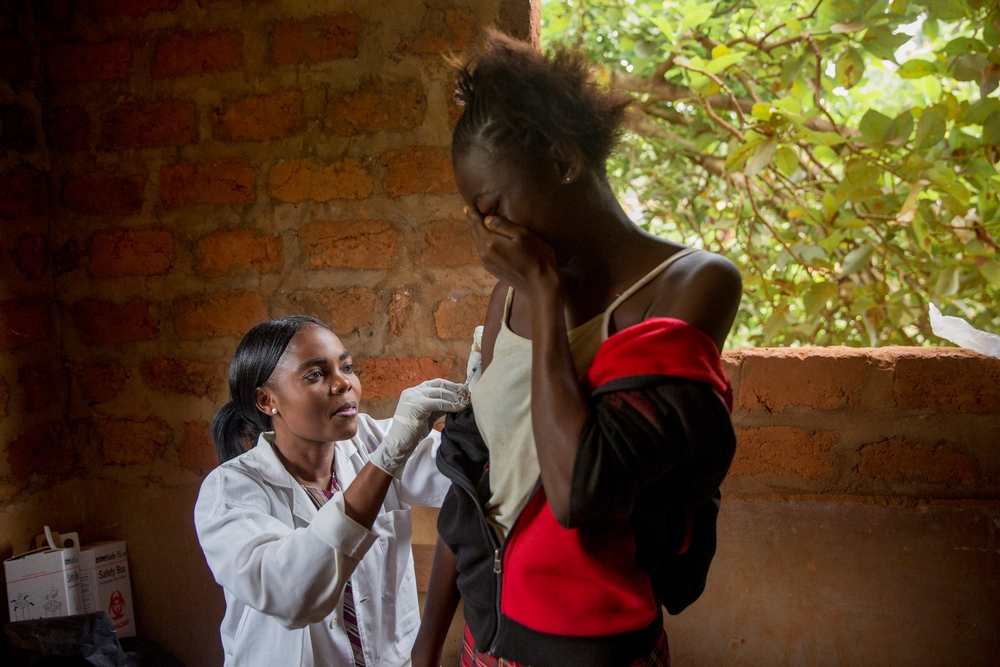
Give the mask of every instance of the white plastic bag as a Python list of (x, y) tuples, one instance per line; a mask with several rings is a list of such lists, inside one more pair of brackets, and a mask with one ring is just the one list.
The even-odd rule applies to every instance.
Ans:
[(1000, 335), (984, 332), (976, 329), (963, 319), (950, 316), (944, 316), (932, 302), (929, 306), (931, 328), (934, 334), (961, 347), (972, 350), (991, 357), (1000, 358)]

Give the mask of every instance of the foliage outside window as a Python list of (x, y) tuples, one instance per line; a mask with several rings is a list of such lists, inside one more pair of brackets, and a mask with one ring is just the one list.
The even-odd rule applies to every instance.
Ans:
[(581, 45), (600, 67), (605, 83), (635, 95), (637, 108), (621, 150), (607, 165), (612, 186), (641, 225), (652, 232), (727, 255), (741, 267), (746, 291), (732, 342), (738, 346), (816, 344), (878, 345), (935, 342), (927, 316), (928, 301), (986, 331), (1000, 331), (996, 302), (1000, 289), (1000, 265), (997, 254), (1000, 141), (1000, 48), (1000, 2), (993, 0), (821, 0), (807, 5), (787, 0), (653, 1), (643, 0), (546, 0), (543, 5), (542, 41)]

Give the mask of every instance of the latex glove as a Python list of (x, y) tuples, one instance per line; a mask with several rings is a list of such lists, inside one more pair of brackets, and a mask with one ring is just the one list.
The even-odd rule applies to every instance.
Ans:
[(481, 347), (483, 330), (483, 326), (477, 326), (474, 331), (473, 342), (469, 358), (467, 364), (467, 377), (464, 384), (470, 391), (480, 378), (482, 374), (482, 360)]
[(370, 462), (395, 478), (400, 478), (405, 464), (419, 442), (428, 435), (435, 421), (447, 412), (461, 411), (469, 403), (469, 393), (465, 386), (440, 378), (426, 381), (401, 393), (391, 426), (381, 443), (370, 456)]

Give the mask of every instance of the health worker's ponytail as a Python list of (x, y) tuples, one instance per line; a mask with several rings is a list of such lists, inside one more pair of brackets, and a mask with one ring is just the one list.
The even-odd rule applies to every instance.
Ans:
[(261, 432), (272, 430), (271, 417), (256, 408), (256, 389), (266, 384), (290, 341), (303, 326), (317, 326), (330, 329), (326, 324), (314, 317), (299, 315), (270, 320), (257, 325), (247, 332), (239, 344), (230, 365), (229, 372), (230, 401), (219, 408), (212, 421), (211, 430), (220, 464), (240, 455), (253, 446)]

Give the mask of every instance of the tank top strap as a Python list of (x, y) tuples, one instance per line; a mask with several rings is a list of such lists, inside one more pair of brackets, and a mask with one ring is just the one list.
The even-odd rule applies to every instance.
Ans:
[(673, 262), (698, 250), (697, 248), (688, 247), (672, 255), (627, 289), (611, 303), (604, 313), (602, 323), (601, 331), (603, 340), (608, 337), (610, 319), (615, 310), (626, 300), (651, 281), (667, 269)]
[(502, 326), (509, 326), (509, 318), (514, 292), (513, 286), (508, 286), (502, 319)]

